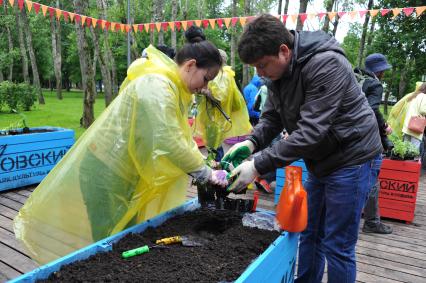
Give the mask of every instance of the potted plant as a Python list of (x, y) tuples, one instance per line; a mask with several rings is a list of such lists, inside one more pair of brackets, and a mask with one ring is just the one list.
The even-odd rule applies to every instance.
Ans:
[(416, 203), (418, 185), (421, 168), (421, 164), (419, 160), (419, 150), (413, 146), (410, 142), (403, 141), (392, 134), (391, 139), (394, 144), (394, 148), (383, 160), (379, 176), (380, 191), (379, 192), (379, 207), (381, 216), (405, 221), (409, 223), (413, 222)]

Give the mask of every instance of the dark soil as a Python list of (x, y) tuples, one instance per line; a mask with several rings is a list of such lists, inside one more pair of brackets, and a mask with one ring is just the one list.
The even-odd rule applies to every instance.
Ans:
[[(113, 251), (94, 255), (83, 261), (76, 262), (63, 267), (43, 282), (118, 282), (227, 282), (236, 280), (248, 266), (258, 256), (279, 236), (278, 232), (245, 227), (241, 224), (242, 214), (227, 210), (198, 210), (171, 218), (162, 225), (156, 228), (149, 228), (141, 234), (128, 234), (113, 246)], [(126, 259), (121, 258), (121, 252), (145, 245), (151, 245), (158, 239), (176, 235), (191, 235), (206, 243), (201, 247), (185, 247), (179, 244), (171, 245), (166, 248), (153, 248), (148, 253)]]
[(18, 130), (14, 130), (2, 131), (0, 132), (0, 136), (21, 135), (26, 134), (43, 133), (48, 132), (52, 132), (55, 130), (47, 129), (34, 129), (25, 128)]

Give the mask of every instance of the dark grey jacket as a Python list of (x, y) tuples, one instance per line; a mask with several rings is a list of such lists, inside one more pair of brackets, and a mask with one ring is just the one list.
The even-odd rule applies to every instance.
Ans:
[[(255, 168), (261, 174), (283, 167), (298, 159), (303, 158), (310, 172), (319, 177), (326, 176), (340, 168), (361, 164), (371, 159), (382, 151), (382, 147), (378, 129), (374, 114), (370, 107), (357, 82), (352, 69), (337, 41), (329, 35), (321, 31), (313, 32), (302, 32), (294, 32), (295, 38), (295, 46), (293, 50), (293, 56), (289, 69), (280, 80), (272, 82), (268, 87), (270, 91), (264, 107), (264, 111), (250, 139), (254, 141), (258, 150), (262, 150), (254, 159)], [(265, 149), (270, 143), (285, 127), (290, 135), (287, 140), (282, 140)]]

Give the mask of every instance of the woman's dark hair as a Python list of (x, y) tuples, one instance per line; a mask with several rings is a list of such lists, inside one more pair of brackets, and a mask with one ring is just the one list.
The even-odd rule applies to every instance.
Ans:
[(187, 42), (178, 52), (175, 59), (178, 65), (180, 65), (189, 60), (194, 59), (196, 60), (196, 66), (200, 68), (206, 68), (218, 66), (222, 66), (222, 59), (218, 50), (215, 45), (208, 41), (207, 41), (205, 36), (201, 28), (195, 26), (191, 26), (185, 33), (185, 35)]
[(279, 52), (279, 47), (284, 43), (289, 49), (293, 49), (294, 45), (294, 36), (284, 25), (280, 20), (273, 16), (268, 14), (263, 14), (246, 25), (238, 43), (238, 50), (239, 56), (244, 63), (250, 64), (265, 56), (276, 56)]

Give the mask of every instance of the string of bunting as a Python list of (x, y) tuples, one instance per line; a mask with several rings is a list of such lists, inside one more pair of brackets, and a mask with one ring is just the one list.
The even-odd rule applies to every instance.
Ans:
[[(135, 24), (131, 25), (108, 21), (74, 13), (34, 2), (28, 0), (0, 0), (0, 7), (2, 7), (4, 1), (7, 1), (13, 7), (16, 3), (21, 11), (24, 7), (24, 3), (29, 12), (34, 11), (37, 15), (41, 11), (44, 17), (48, 14), (51, 20), (55, 19), (59, 21), (62, 17), (65, 22), (73, 22), (88, 27), (99, 28), (103, 30), (108, 30), (114, 32), (121, 32), (129, 33), (132, 29), (135, 33), (144, 31), (148, 33), (161, 30), (166, 31), (169, 29), (179, 31), (183, 29), (184, 31), (191, 26), (195, 25), (199, 27), (216, 29), (216, 27), (223, 28), (235, 27), (238, 24), (243, 26), (254, 18), (254, 16), (234, 17), (178, 21), (162, 22)], [(331, 21), (336, 17), (343, 20), (355, 21), (357, 18), (361, 20), (368, 14), (372, 17), (379, 15), (383, 16), (392, 15), (392, 19), (401, 14), (407, 16), (415, 15), (418, 17), (426, 10), (426, 6), (413, 7), (386, 9), (360, 10), (356, 11), (346, 11), (328, 12), (308, 13), (281, 15), (276, 15), (282, 22), (296, 23), (298, 16), (303, 24), (307, 19), (312, 20), (316, 18), (320, 20), (327, 16)]]

